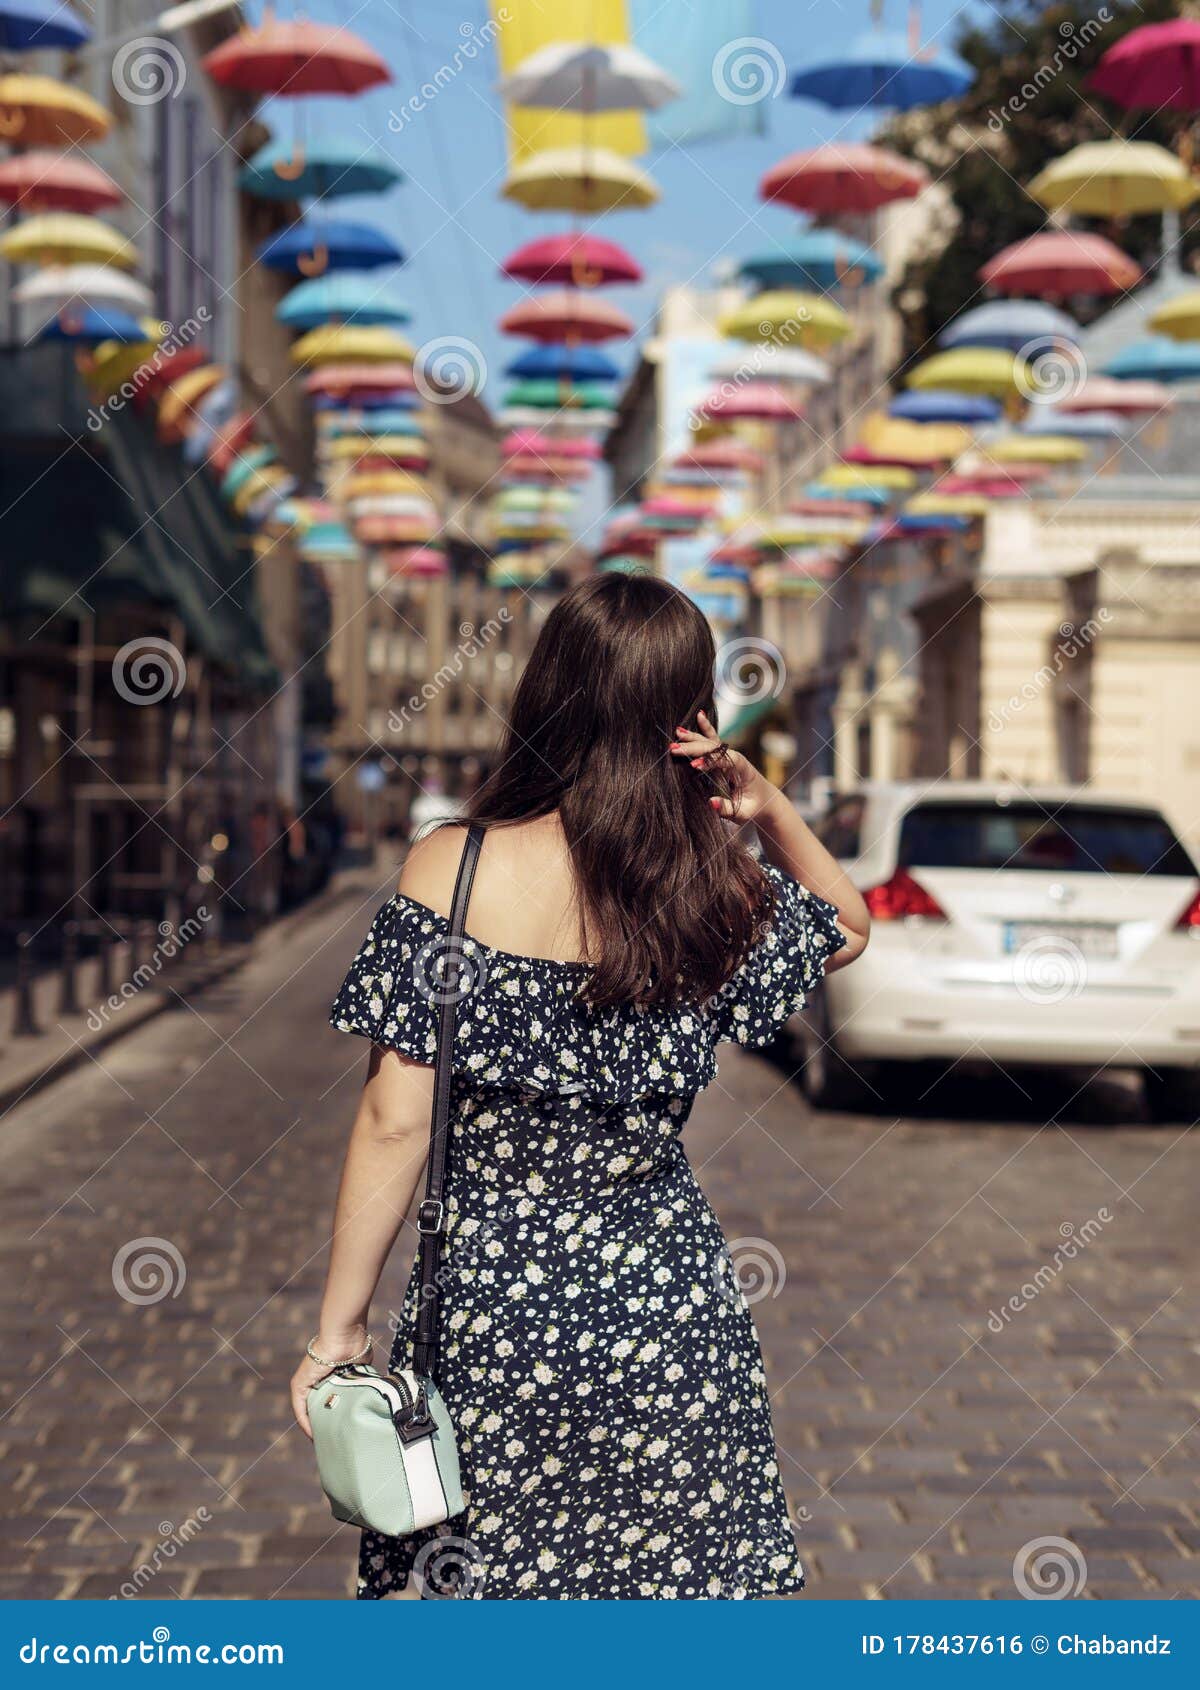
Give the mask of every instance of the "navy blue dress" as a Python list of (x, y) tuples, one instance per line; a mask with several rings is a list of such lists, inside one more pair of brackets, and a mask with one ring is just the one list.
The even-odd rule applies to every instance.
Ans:
[[(442, 1304), (440, 1385), (458, 1434), (467, 1507), (450, 1525), (400, 1540), (363, 1532), (358, 1594), (377, 1599), (399, 1592), (413, 1573), (424, 1595), (493, 1599), (748, 1598), (797, 1590), (804, 1581), (779, 1473), (759, 1343), (719, 1226), (689, 1166), (680, 1136), (696, 1096), (716, 1075), (716, 1044), (765, 1045), (801, 1005), (843, 940), (832, 907), (770, 867), (776, 904), (770, 929), (719, 995), (703, 1006), (592, 1011), (578, 999), (587, 965), (520, 956), (466, 940), (471, 989), (457, 1007)], [(333, 1005), (332, 1024), (427, 1063), (436, 1056), (437, 1018), (429, 963), (446, 939), (446, 918), (399, 894), (379, 911)], [(411, 1282), (391, 1361), (410, 1366), (416, 1287)]]

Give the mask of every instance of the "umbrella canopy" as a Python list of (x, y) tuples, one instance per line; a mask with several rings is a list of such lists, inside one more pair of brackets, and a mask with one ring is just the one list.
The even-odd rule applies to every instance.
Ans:
[(1090, 376), (1077, 391), (1065, 395), (1058, 403), (1061, 412), (1077, 414), (1098, 411), (1121, 415), (1151, 414), (1173, 408), (1174, 400), (1169, 390), (1159, 382), (1147, 380), (1123, 380), (1107, 376)]
[(1023, 432), (1035, 435), (1047, 434), (1082, 439), (1097, 439), (1123, 436), (1128, 431), (1128, 424), (1114, 412), (1094, 411), (1078, 413), (1064, 412), (1060, 405), (1033, 405), (1020, 426)]
[(505, 374), (513, 378), (533, 380), (546, 379), (570, 381), (616, 381), (620, 373), (618, 367), (603, 354), (589, 347), (549, 344), (529, 349), (507, 366)]
[(412, 362), (416, 352), (403, 336), (388, 328), (329, 324), (311, 330), (293, 344), (290, 355), (295, 364), (324, 364), (343, 365), (360, 363), (384, 365)]
[(1103, 54), (1087, 85), (1127, 109), (1148, 108), (1194, 112), (1200, 108), (1200, 21), (1190, 18), (1178, 18), (1132, 30)]
[(581, 42), (558, 42), (545, 46), (528, 57), (498, 85), (505, 100), (516, 106), (588, 114), (616, 111), (656, 111), (682, 94), (679, 84), (637, 48), (627, 44), (593, 45)]
[(364, 148), (356, 136), (342, 138), (326, 137), (299, 145), (277, 136), (257, 151), (238, 174), (239, 187), (256, 197), (289, 201), (303, 198), (328, 199), (359, 193), (380, 193), (404, 178), (398, 167), (381, 150)]
[(314, 370), (305, 377), (304, 385), (307, 393), (331, 396), (356, 395), (356, 403), (365, 403), (372, 391), (389, 395), (389, 404), (396, 392), (415, 391), (415, 384), (410, 361), (383, 364), (352, 363), (324, 365)]
[(607, 148), (578, 145), (539, 151), (514, 166), (503, 187), (502, 195), (532, 210), (554, 210), (593, 214), (620, 209), (644, 208), (656, 202), (660, 193), (650, 177), (621, 155)]
[(972, 494), (991, 499), (1023, 497), (1028, 496), (1028, 486), (1025, 480), (1007, 474), (998, 467), (994, 469), (989, 466), (986, 470), (960, 475), (947, 475), (940, 479), (932, 491), (939, 497), (961, 494)]
[(141, 376), (134, 402), (139, 409), (144, 409), (156, 394), (190, 371), (200, 369), (209, 363), (209, 354), (204, 348), (193, 343), (164, 353), (156, 353)]
[(873, 29), (854, 38), (848, 49), (800, 70), (790, 84), (793, 97), (808, 98), (838, 111), (866, 107), (906, 110), (952, 98), (968, 89), (976, 77), (972, 69), (950, 52), (935, 46), (916, 49), (912, 40), (904, 33)]
[(38, 338), (43, 341), (69, 341), (98, 346), (109, 340), (122, 345), (145, 345), (147, 336), (138, 319), (130, 314), (116, 310), (103, 311), (93, 308), (85, 308), (77, 312), (68, 310), (61, 313), (44, 329)]
[[(541, 410), (579, 409), (588, 410), (607, 409), (612, 401), (604, 389), (584, 386), (572, 387), (553, 379), (521, 381), (508, 390), (505, 396), (505, 404)], [(539, 425), (544, 422), (545, 418), (538, 418)]]
[(1200, 290), (1181, 294), (1156, 309), (1149, 319), (1149, 328), (1173, 340), (1184, 341), (1200, 340)]
[(390, 575), (425, 577), (445, 574), (448, 567), (445, 552), (431, 545), (389, 548), (383, 555)]
[(0, 202), (25, 210), (55, 210), (90, 213), (119, 205), (125, 196), (106, 173), (83, 156), (36, 149), (0, 160)]
[(568, 234), (547, 237), (527, 243), (508, 256), (501, 267), (501, 273), (510, 278), (538, 285), (555, 284), (585, 287), (640, 282), (643, 276), (641, 268), (630, 255), (614, 243), (589, 234)]
[(302, 282), (291, 290), (276, 308), (276, 318), (290, 328), (304, 330), (331, 324), (353, 324), (361, 327), (404, 324), (412, 319), (406, 304), (385, 286), (363, 272), (337, 272)]
[(759, 453), (737, 441), (729, 440), (716, 440), (696, 445), (679, 455), (673, 462), (680, 468), (719, 471), (755, 473), (762, 469), (762, 459)]
[(1030, 195), (1049, 210), (1099, 217), (1120, 218), (1187, 207), (1200, 195), (1200, 185), (1179, 157), (1153, 142), (1116, 139), (1083, 143), (1043, 169), (1028, 186)]
[(132, 268), (137, 260), (136, 250), (125, 237), (97, 218), (77, 213), (60, 211), (44, 213), (27, 218), (0, 236), (0, 256), (12, 263), (50, 265), (96, 264)]
[(635, 325), (627, 315), (604, 301), (577, 290), (565, 289), (524, 300), (510, 310), (500, 319), (499, 326), (503, 333), (524, 336), (540, 341), (566, 341), (572, 343), (597, 343), (616, 338), (626, 338), (633, 334)]
[(1016, 353), (1034, 344), (1044, 348), (1047, 343), (1058, 341), (1073, 344), (1078, 341), (1080, 330), (1075, 321), (1065, 313), (1041, 301), (1015, 299), (990, 301), (967, 312), (949, 324), (938, 337), (938, 344), (947, 348), (979, 346), (1004, 348)]
[(721, 320), (719, 332), (731, 338), (752, 342), (782, 341), (787, 345), (794, 341), (822, 346), (836, 344), (851, 332), (852, 322), (841, 307), (821, 295), (788, 290), (763, 293), (746, 302)]
[(1170, 383), (1200, 380), (1200, 346), (1183, 343), (1164, 337), (1155, 336), (1139, 340), (1124, 348), (1102, 368), (1102, 374), (1124, 380), (1141, 379)]
[(389, 69), (380, 56), (342, 25), (332, 26), (304, 20), (285, 20), (266, 17), (260, 26), (247, 25), (204, 57), (201, 66), (218, 84), (245, 92), (283, 96), (318, 94), (351, 95), (392, 80)]
[(936, 354), (910, 371), (906, 379), (909, 386), (918, 390), (947, 389), (961, 393), (1003, 398), (1028, 387), (1027, 366), (1011, 352), (999, 348), (973, 347), (958, 349)]
[(1142, 276), (1138, 265), (1104, 236), (1057, 229), (1040, 233), (1008, 245), (977, 272), (982, 282), (1004, 293), (1024, 293), (1052, 298), (1065, 298), (1075, 295), (1106, 295), (1133, 288)]
[(1054, 465), (1078, 462), (1086, 458), (1088, 451), (1086, 442), (1072, 437), (1046, 434), (1015, 434), (988, 442), (983, 449), (987, 457), (998, 463), (1026, 463)]
[(889, 403), (888, 412), (890, 416), (916, 422), (957, 424), (970, 427), (997, 420), (1001, 413), (1001, 405), (986, 397), (936, 388), (923, 391), (910, 391), (898, 396)]
[(915, 422), (876, 413), (865, 418), (858, 442), (845, 455), (849, 461), (896, 464), (905, 467), (931, 466), (952, 460), (971, 445), (971, 436), (961, 425)]
[(904, 512), (908, 516), (940, 517), (947, 516), (980, 517), (986, 516), (990, 500), (981, 494), (941, 494), (931, 491), (916, 496), (905, 505)]
[(349, 531), (340, 521), (332, 520), (316, 521), (300, 532), (297, 544), (301, 557), (310, 562), (333, 563), (355, 561), (359, 556), (359, 549)]
[(59, 0), (3, 0), (0, 4), (0, 50), (15, 52), (61, 48), (74, 49), (89, 40), (92, 32)]
[(411, 438), (422, 438), (425, 431), (420, 419), (410, 410), (383, 408), (335, 413), (318, 414), (319, 422), (327, 422), (328, 428), (324, 432), (333, 437), (382, 434), (407, 436)]
[(817, 499), (843, 499), (880, 507), (888, 505), (892, 491), (873, 480), (842, 484), (828, 483), (823, 479), (806, 484), (804, 491), (806, 496)]
[[(221, 365), (209, 364), (187, 372), (170, 384), (162, 395), (158, 408), (158, 432), (161, 440), (179, 440), (194, 420), (196, 407), (201, 399), (227, 378), (227, 371)], [(261, 448), (273, 457), (273, 451), (268, 448)]]
[(749, 382), (742, 385), (716, 389), (705, 398), (697, 408), (698, 415), (725, 421), (744, 420), (784, 421), (797, 419), (803, 414), (801, 405), (783, 390), (764, 382)]
[(741, 380), (757, 377), (774, 381), (783, 380), (801, 381), (822, 386), (832, 380), (832, 370), (826, 362), (812, 353), (798, 348), (777, 346), (767, 343), (758, 345), (749, 351), (730, 350), (718, 358), (707, 372), (714, 377), (728, 377)]
[(25, 147), (78, 145), (103, 140), (111, 126), (111, 118), (102, 106), (81, 90), (46, 76), (17, 73), (0, 75), (0, 128), (9, 145)]
[(391, 239), (370, 225), (344, 221), (331, 221), (319, 224), (297, 223), (266, 241), (259, 249), (257, 259), (269, 269), (306, 276), (319, 276), (327, 270), (367, 269), (386, 264), (403, 264), (404, 255)]
[(835, 142), (789, 155), (765, 173), (758, 189), (762, 200), (779, 202), (818, 215), (871, 211), (896, 200), (915, 197), (930, 181), (923, 167), (888, 150), (864, 144)]
[(867, 246), (835, 229), (812, 228), (776, 250), (752, 257), (741, 264), (738, 275), (762, 289), (802, 288), (820, 290), (837, 287), (853, 288), (876, 280), (883, 274), (884, 264)]
[(842, 462), (830, 466), (818, 477), (820, 484), (841, 491), (845, 491), (864, 486), (894, 490), (904, 490), (914, 485), (917, 478), (911, 470), (902, 467), (882, 465), (868, 467)]
[(80, 264), (45, 268), (26, 278), (11, 291), (16, 304), (43, 305), (52, 311), (68, 306), (94, 306), (98, 308), (114, 308), (139, 313), (150, 310), (152, 302), (150, 289), (110, 265)]

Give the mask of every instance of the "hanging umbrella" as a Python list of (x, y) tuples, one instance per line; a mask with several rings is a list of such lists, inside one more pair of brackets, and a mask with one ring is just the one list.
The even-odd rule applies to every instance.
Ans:
[(304, 198), (327, 199), (361, 193), (380, 193), (404, 179), (401, 171), (381, 150), (365, 147), (356, 136), (326, 137), (299, 145), (278, 136), (259, 149), (238, 174), (239, 187), (256, 197), (290, 201)]
[(0, 50), (8, 52), (55, 49), (74, 49), (91, 39), (91, 30), (76, 18), (67, 6), (56, 0), (0, 0)]
[(514, 165), (502, 189), (503, 195), (531, 210), (553, 210), (592, 214), (646, 207), (656, 202), (660, 194), (652, 179), (619, 153), (606, 148), (577, 145), (541, 151)]
[(902, 467), (882, 465), (867, 467), (841, 462), (830, 466), (819, 477), (819, 484), (845, 492), (863, 486), (893, 490), (902, 490), (915, 485), (916, 475), (910, 470)]
[(937, 496), (942, 497), (963, 494), (980, 496), (990, 499), (1019, 498), (1028, 496), (1028, 481), (1008, 474), (1001, 468), (988, 466), (985, 470), (964, 474), (953, 474), (942, 477), (931, 491)]
[(722, 355), (707, 371), (711, 376), (741, 380), (759, 377), (773, 381), (787, 380), (800, 381), (816, 385), (824, 385), (832, 379), (832, 370), (826, 362), (812, 353), (798, 348), (777, 346), (767, 343), (753, 346), (747, 351), (730, 350)]
[(416, 389), (411, 364), (405, 362), (389, 364), (370, 364), (356, 363), (319, 366), (304, 377), (304, 386), (307, 393), (345, 401), (351, 397), (356, 406), (368, 403), (372, 392), (387, 394), (389, 404), (394, 403), (395, 394)]
[(852, 330), (851, 320), (838, 304), (820, 295), (786, 290), (763, 293), (748, 301), (720, 321), (720, 332), (727, 337), (749, 342), (790, 341), (826, 346), (844, 339)]
[[(612, 426), (616, 419), (616, 412), (606, 407), (559, 411), (556, 407), (548, 407), (555, 411), (554, 422), (556, 430), (586, 433), (603, 432)], [(546, 419), (546, 407), (521, 404), (504, 404), (499, 419), (503, 427), (512, 428), (541, 425)]]
[(189, 371), (170, 383), (163, 393), (158, 405), (157, 426), (160, 439), (167, 442), (180, 440), (195, 420), (197, 407), (200, 401), (218, 385), (227, 379), (227, 372), (221, 365), (209, 364)]
[(403, 336), (390, 328), (327, 324), (309, 331), (293, 344), (290, 354), (293, 363), (300, 365), (330, 364), (340, 366), (354, 364), (392, 365), (396, 363), (411, 364), (415, 356), (415, 350)]
[(884, 264), (867, 246), (835, 229), (811, 228), (786, 245), (743, 261), (738, 276), (762, 289), (782, 289), (793, 288), (823, 290), (836, 287), (854, 288), (877, 280), (884, 272)]
[(1200, 185), (1179, 157), (1152, 142), (1117, 139), (1083, 143), (1044, 168), (1029, 185), (1028, 194), (1049, 210), (1097, 217), (1118, 218), (1183, 209), (1200, 196)]
[(591, 286), (641, 282), (642, 270), (629, 254), (613, 243), (590, 234), (567, 234), (547, 237), (530, 242), (510, 254), (501, 267), (501, 273), (509, 278), (539, 285), (555, 284), (560, 285)]
[(114, 265), (120, 268), (132, 268), (137, 260), (136, 250), (125, 237), (95, 217), (69, 212), (50, 212), (27, 218), (0, 236), (0, 256), (12, 263), (62, 266), (80, 264)]
[(392, 80), (388, 67), (380, 56), (342, 25), (332, 26), (304, 20), (277, 20), (267, 15), (259, 26), (247, 25), (202, 58), (202, 68), (220, 85), (244, 92), (282, 96), (318, 94), (351, 95)]
[(529, 349), (507, 366), (504, 373), (512, 378), (533, 380), (550, 379), (569, 381), (616, 381), (620, 373), (618, 367), (603, 354), (589, 347), (577, 347), (550, 344)]
[(329, 519), (315, 522), (301, 532), (297, 546), (300, 556), (307, 561), (318, 563), (337, 563), (355, 561), (359, 556), (359, 549), (349, 531), (340, 521)]
[(990, 301), (967, 312), (950, 323), (938, 337), (938, 344), (947, 347), (996, 347), (1016, 352), (1031, 346), (1045, 347), (1054, 342), (1076, 344), (1080, 334), (1079, 325), (1065, 313), (1041, 301), (1016, 299)]
[(696, 469), (711, 472), (758, 473), (763, 467), (762, 456), (751, 448), (733, 440), (717, 440), (703, 444), (698, 444), (677, 456), (673, 461), (676, 466), (686, 469)]
[(977, 272), (981, 281), (1001, 292), (1060, 298), (1076, 295), (1106, 295), (1130, 289), (1141, 279), (1141, 270), (1135, 262), (1103, 236), (1067, 230), (1049, 230), (1008, 245)]
[(56, 146), (68, 147), (103, 140), (111, 126), (111, 118), (101, 105), (79, 89), (46, 76), (18, 73), (0, 74), (0, 133), (10, 145), (23, 147)]
[(987, 443), (983, 449), (987, 458), (999, 463), (1027, 463), (1049, 465), (1058, 465), (1082, 461), (1088, 454), (1087, 444), (1079, 439), (1047, 434), (1033, 435), (1018, 434), (1005, 436)]
[(697, 415), (723, 421), (746, 420), (785, 421), (798, 419), (804, 413), (801, 405), (784, 391), (765, 382), (749, 382), (742, 385), (716, 389), (705, 398), (697, 408)]
[(976, 78), (973, 70), (949, 51), (932, 45), (920, 49), (907, 34), (873, 29), (855, 37), (847, 50), (799, 71), (792, 80), (791, 96), (808, 98), (835, 110), (856, 110), (864, 107), (906, 110), (952, 98), (966, 91)]
[(971, 445), (971, 435), (959, 424), (916, 422), (875, 413), (864, 418), (858, 442), (844, 455), (851, 461), (898, 464), (903, 467), (929, 466), (952, 460)]
[(41, 341), (68, 341), (98, 346), (109, 340), (121, 345), (146, 345), (146, 334), (137, 318), (120, 311), (101, 311), (94, 308), (86, 308), (78, 312), (63, 311), (38, 336)]
[(1077, 391), (1065, 395), (1058, 403), (1061, 412), (1076, 414), (1099, 411), (1119, 415), (1149, 414), (1172, 409), (1175, 402), (1168, 388), (1156, 381), (1144, 380), (1124, 380), (1101, 375), (1089, 377)]
[(890, 502), (892, 491), (871, 479), (840, 484), (827, 482), (823, 480), (807, 483), (804, 490), (806, 496), (818, 499), (842, 499), (865, 503), (877, 507), (885, 506)]
[(793, 154), (776, 164), (760, 180), (759, 195), (765, 201), (777, 201), (818, 216), (868, 212), (896, 200), (915, 197), (930, 182), (923, 167), (888, 150), (859, 143), (831, 143)]
[(270, 269), (307, 276), (320, 276), (327, 270), (368, 269), (387, 264), (403, 265), (404, 255), (391, 239), (370, 225), (343, 221), (331, 221), (319, 224), (296, 223), (263, 243), (257, 254), (258, 261)]
[(981, 494), (941, 494), (932, 491), (914, 496), (904, 507), (904, 514), (912, 516), (944, 516), (985, 517), (988, 512), (989, 500)]
[(586, 386), (565, 386), (556, 379), (530, 379), (518, 383), (508, 390), (504, 398), (504, 404), (542, 410), (578, 409), (589, 410), (607, 409), (611, 404), (611, 398), (605, 389)]
[(1156, 309), (1149, 319), (1149, 328), (1173, 340), (1182, 341), (1200, 340), (1200, 290), (1182, 293)]
[(1029, 383), (1026, 365), (1012, 353), (999, 347), (959, 348), (937, 354), (911, 369), (906, 378), (907, 386), (918, 389), (948, 389), (961, 393), (1005, 398), (1014, 393), (1027, 390)]
[(33, 150), (16, 154), (0, 162), (0, 202), (25, 210), (57, 210), (90, 214), (120, 204), (125, 196), (107, 174), (86, 158), (48, 150)]
[(318, 414), (318, 424), (328, 423), (328, 435), (335, 437), (351, 435), (364, 436), (378, 434), (401, 435), (418, 439), (423, 438), (425, 431), (420, 419), (412, 411), (388, 409), (345, 411), (341, 413)]
[[(946, 535), (965, 532), (971, 527), (971, 518), (945, 513), (937, 514), (923, 514), (905, 511), (898, 515), (892, 527), (903, 533), (916, 533), (930, 535)], [(886, 532), (879, 537), (887, 540), (893, 537), (890, 532)]]
[(45, 268), (26, 278), (13, 289), (11, 296), (15, 304), (43, 306), (52, 311), (74, 306), (118, 309), (138, 313), (148, 311), (152, 304), (150, 290), (143, 284), (109, 265), (81, 264)]
[(975, 426), (996, 420), (1001, 414), (1001, 406), (993, 400), (982, 396), (946, 390), (931, 389), (924, 391), (909, 391), (898, 396), (889, 403), (888, 412), (890, 416), (916, 422), (957, 424), (965, 426)]
[(292, 289), (276, 308), (276, 318), (291, 329), (306, 330), (332, 324), (353, 324), (360, 327), (405, 324), (411, 320), (411, 310), (390, 289), (362, 271), (332, 273), (303, 282)]
[(390, 548), (384, 554), (384, 560), (391, 576), (431, 577), (446, 574), (448, 567), (445, 552), (430, 545)]
[(1185, 344), (1165, 337), (1146, 337), (1127, 346), (1103, 366), (1102, 374), (1124, 380), (1141, 379), (1170, 383), (1200, 380), (1200, 345)]
[(655, 111), (681, 96), (682, 90), (677, 82), (638, 49), (628, 44), (596, 45), (580, 42), (555, 42), (533, 53), (498, 85), (503, 98), (513, 106), (588, 114), (617, 111)]
[(245, 451), (253, 438), (257, 419), (252, 412), (241, 412), (214, 430), (207, 444), (206, 458), (216, 472), (223, 475), (230, 468), (236, 457)]
[(1114, 412), (1092, 411), (1075, 414), (1063, 411), (1061, 405), (1033, 405), (1020, 425), (1024, 432), (1035, 435), (1043, 434), (1060, 435), (1071, 438), (1092, 439), (1124, 436), (1128, 431), (1128, 424)]
[(499, 327), (506, 334), (526, 336), (541, 341), (566, 341), (572, 343), (597, 343), (616, 338), (626, 338), (634, 334), (635, 326), (629, 317), (604, 301), (577, 290), (561, 290), (524, 300), (500, 318)]
[(1086, 86), (1128, 109), (1147, 108), (1194, 112), (1200, 108), (1200, 21), (1190, 18), (1177, 18), (1162, 23), (1147, 25), (1130, 31), (1104, 53)]

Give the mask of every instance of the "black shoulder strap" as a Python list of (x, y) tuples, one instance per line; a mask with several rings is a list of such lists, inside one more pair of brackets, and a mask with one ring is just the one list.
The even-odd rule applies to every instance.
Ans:
[(444, 1190), (455, 1029), (455, 1007), (462, 993), (460, 987), (464, 967), (463, 942), (467, 910), (484, 833), (483, 827), (473, 826), (468, 829), (454, 891), (445, 946), (438, 975), (439, 1028), (425, 1195), (418, 1209), (419, 1249), (419, 1294), (414, 1349), (414, 1372), (435, 1380), (439, 1339), (438, 1319), (440, 1290), (438, 1271), (445, 1220)]

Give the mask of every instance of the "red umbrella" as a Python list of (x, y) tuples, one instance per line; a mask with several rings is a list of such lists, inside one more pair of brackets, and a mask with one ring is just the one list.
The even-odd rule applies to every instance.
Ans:
[(353, 94), (392, 80), (387, 64), (366, 43), (342, 27), (301, 20), (293, 21), (265, 19), (260, 27), (246, 26), (204, 57), (201, 65), (218, 84), (246, 92), (291, 96), (314, 94)]
[(830, 518), (851, 519), (861, 523), (864, 517), (864, 507), (861, 502), (845, 500), (810, 498), (801, 497), (788, 502), (786, 509), (790, 514), (820, 518)]
[(563, 289), (525, 300), (512, 308), (500, 319), (499, 327), (505, 334), (522, 335), (542, 342), (595, 343), (633, 335), (635, 325), (628, 316), (605, 302), (582, 292)]
[(779, 388), (765, 382), (748, 382), (740, 385), (731, 384), (716, 389), (706, 397), (698, 409), (698, 414), (704, 417), (722, 420), (794, 420), (803, 416), (803, 406)]
[(602, 457), (602, 449), (597, 441), (583, 438), (572, 438), (551, 441), (551, 449), (556, 456), (564, 458), (589, 462), (599, 461)]
[(1011, 244), (986, 263), (977, 273), (983, 282), (1001, 292), (1055, 298), (1092, 294), (1110, 294), (1131, 289), (1141, 278), (1142, 272), (1135, 262), (1104, 236), (1067, 230), (1048, 230)]
[(217, 472), (223, 474), (230, 468), (234, 460), (249, 443), (253, 437), (256, 425), (255, 414), (243, 411), (215, 433), (207, 452), (207, 458)]
[(643, 273), (638, 264), (624, 249), (609, 241), (588, 234), (567, 234), (541, 238), (523, 245), (502, 263), (501, 273), (513, 279), (538, 284), (554, 284), (584, 286), (641, 282)]
[(550, 443), (545, 435), (533, 430), (516, 430), (507, 435), (502, 442), (500, 450), (504, 458), (518, 455), (542, 453), (550, 449)]
[(1026, 486), (1023, 480), (1009, 476), (1000, 471), (989, 470), (985, 473), (946, 476), (930, 490), (937, 495), (971, 494), (996, 499), (1026, 496)]
[(733, 441), (712, 441), (698, 444), (675, 458), (672, 466), (676, 468), (755, 473), (762, 469), (762, 456), (749, 447)]
[(125, 196), (105, 172), (84, 157), (47, 150), (34, 150), (4, 159), (0, 164), (0, 202), (24, 209), (65, 210), (87, 214), (119, 205)]
[(396, 547), (383, 553), (390, 576), (432, 576), (445, 574), (447, 570), (447, 560), (443, 552), (427, 546)]
[[(904, 456), (902, 452), (877, 451), (867, 444), (860, 443), (851, 446), (840, 455), (844, 461), (864, 465), (894, 466), (919, 470), (929, 470), (931, 462), (929, 456)], [(940, 461), (948, 461), (953, 454), (946, 452)]]
[(929, 182), (928, 174), (920, 165), (887, 150), (860, 143), (833, 143), (790, 155), (771, 168), (760, 181), (760, 197), (819, 215), (870, 211), (895, 200), (915, 197)]
[(1132, 30), (1104, 53), (1086, 85), (1128, 109), (1141, 107), (1195, 111), (1200, 107), (1200, 21), (1182, 17)]
[(306, 392), (313, 394), (329, 394), (368, 393), (376, 391), (414, 391), (416, 386), (411, 366), (400, 361), (370, 365), (364, 364), (332, 364), (320, 367), (306, 376), (304, 384)]
[(150, 356), (140, 370), (134, 398), (135, 407), (140, 410), (146, 409), (151, 399), (160, 391), (183, 375), (210, 363), (210, 355), (204, 347), (193, 344), (160, 355), (156, 353)]
[(1091, 411), (1114, 412), (1118, 414), (1138, 414), (1171, 410), (1175, 400), (1165, 385), (1149, 380), (1125, 380), (1097, 375), (1088, 378), (1077, 391), (1067, 394), (1057, 402), (1058, 409), (1065, 413), (1085, 413)]

